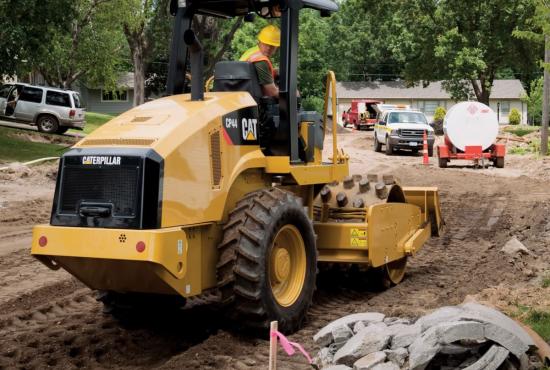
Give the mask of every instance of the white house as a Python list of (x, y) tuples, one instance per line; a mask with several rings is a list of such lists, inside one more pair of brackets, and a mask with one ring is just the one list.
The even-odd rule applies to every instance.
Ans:
[[(451, 99), (450, 95), (442, 88), (441, 81), (430, 83), (427, 87), (417, 86), (407, 88), (404, 81), (362, 81), (360, 82), (337, 82), (337, 90), (339, 118), (341, 120), (341, 113), (349, 108), (353, 99), (376, 99), (388, 104), (405, 104), (423, 111), (431, 122), (436, 108), (440, 106), (447, 110), (457, 102)], [(521, 124), (527, 124), (527, 104), (520, 99), (527, 94), (519, 80), (495, 80), (490, 97), (490, 106), (497, 114), (500, 124), (508, 124), (508, 117), (511, 109), (515, 108), (521, 113)]]

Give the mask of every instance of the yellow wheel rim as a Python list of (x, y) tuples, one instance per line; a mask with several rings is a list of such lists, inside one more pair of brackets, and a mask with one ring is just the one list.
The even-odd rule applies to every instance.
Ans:
[(274, 239), (270, 255), (269, 262), (270, 283), (273, 294), (278, 304), (284, 307), (288, 307), (295, 303), (303, 289), (306, 273), (306, 256), (304, 242), (298, 229), (292, 225), (284, 225), (278, 232)]
[(403, 279), (405, 274), (407, 259), (406, 257), (390, 262), (386, 265), (386, 269), (387, 277), (391, 283), (395, 284), (399, 284)]

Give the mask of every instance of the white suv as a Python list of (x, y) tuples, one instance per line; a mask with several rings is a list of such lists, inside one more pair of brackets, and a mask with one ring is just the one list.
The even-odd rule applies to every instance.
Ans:
[(0, 86), (0, 118), (23, 123), (36, 124), (40, 132), (62, 134), (70, 128), (84, 129), (85, 123), (85, 110), (82, 105), (82, 101), (78, 92), (54, 88), (17, 83), (4, 85)]
[(385, 145), (385, 152), (388, 156), (401, 149), (408, 149), (415, 153), (422, 149), (424, 130), (427, 134), (428, 148), (428, 155), (433, 157), (433, 147), (435, 139), (433, 128), (429, 126), (426, 116), (421, 111), (408, 108), (390, 107), (385, 107), (384, 111), (379, 107), (379, 118), (374, 130), (374, 150), (379, 153), (382, 149), (382, 145)]

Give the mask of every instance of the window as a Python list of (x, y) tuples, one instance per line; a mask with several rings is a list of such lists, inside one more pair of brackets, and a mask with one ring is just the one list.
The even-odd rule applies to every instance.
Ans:
[(77, 108), (83, 108), (83, 106), (81, 98), (79, 93), (73, 93), (74, 107)]
[(10, 89), (14, 86), (12, 85), (3, 85), (0, 89), (0, 98), (2, 98), (7, 99), (9, 94)]
[(24, 87), (19, 98), (20, 101), (26, 101), (36, 103), (41, 103), (43, 94), (43, 90), (38, 88), (26, 87)]
[(508, 101), (504, 101), (500, 102), (500, 114), (505, 116), (509, 115), (510, 109), (510, 102)]
[(67, 93), (58, 92), (54, 91), (47, 91), (46, 96), (46, 104), (65, 107), (71, 107), (71, 103), (69, 94)]
[(422, 109), (425, 114), (430, 115), (434, 115), (435, 113), (436, 108), (440, 106), (444, 106), (444, 102), (440, 101), (424, 101), (423, 109)]
[(427, 122), (426, 118), (424, 114), (419, 112), (392, 112), (389, 116), (389, 123), (419, 123), (426, 124)]
[(102, 96), (101, 101), (104, 102), (124, 102), (128, 101), (128, 95), (126, 90), (122, 90), (108, 91), (102, 90)]

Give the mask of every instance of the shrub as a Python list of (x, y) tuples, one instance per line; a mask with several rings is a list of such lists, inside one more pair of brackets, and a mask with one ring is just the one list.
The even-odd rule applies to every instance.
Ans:
[(436, 121), (443, 121), (445, 117), (446, 113), (446, 112), (445, 108), (441, 107), (437, 107), (434, 113), (434, 117), (433, 120)]
[(509, 124), (512, 125), (519, 125), (521, 121), (521, 116), (519, 112), (516, 108), (512, 108), (509, 115)]

